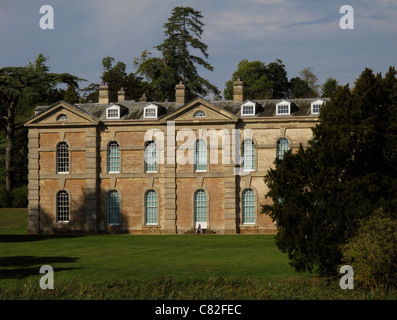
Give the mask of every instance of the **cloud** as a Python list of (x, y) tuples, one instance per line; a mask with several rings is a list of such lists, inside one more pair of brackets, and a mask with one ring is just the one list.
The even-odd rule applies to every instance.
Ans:
[(318, 19), (305, 21), (297, 22), (286, 25), (281, 26), (280, 29), (289, 28), (300, 26), (311, 25), (326, 24), (331, 23), (333, 22), (338, 23), (338, 17), (333, 14), (330, 14), (326, 16)]

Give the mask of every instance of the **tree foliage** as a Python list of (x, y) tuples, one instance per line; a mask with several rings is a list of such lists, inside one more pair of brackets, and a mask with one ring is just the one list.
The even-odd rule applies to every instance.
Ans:
[(317, 77), (314, 73), (314, 70), (310, 67), (306, 67), (299, 72), (300, 76), (300, 79), (307, 83), (307, 84), (310, 89), (312, 95), (317, 96), (319, 95), (318, 90), (319, 86), (317, 82), (318, 82), (318, 78)]
[(212, 71), (213, 69), (212, 65), (207, 62), (208, 56), (208, 46), (201, 40), (204, 24), (202, 21), (203, 16), (200, 11), (197, 11), (190, 7), (175, 7), (172, 11), (171, 16), (164, 25), (164, 41), (155, 48), (161, 52), (161, 57), (151, 57), (151, 53), (146, 50), (142, 52), (141, 58), (135, 59), (135, 64), (137, 68), (137, 72), (143, 76), (149, 83), (151, 87), (153, 96), (170, 100), (175, 100), (175, 85), (181, 82), (186, 85), (188, 91), (192, 97), (197, 96), (206, 96), (212, 94), (216, 96), (220, 95), (218, 88), (205, 79), (200, 76), (197, 69), (199, 67)]
[[(2, 128), (5, 128), (5, 179), (6, 189), (9, 193), (14, 186), (14, 176), (20, 172), (19, 161), (15, 160), (20, 159), (25, 162), (27, 158), (25, 154), (18, 158), (18, 154), (21, 150), (15, 148), (18, 137), (16, 139), (16, 130), (22, 127), (19, 122), (32, 114), (33, 107), (39, 103), (50, 104), (62, 99), (64, 90), (58, 87), (61, 84), (66, 84), (74, 87), (78, 87), (78, 81), (83, 80), (67, 73), (58, 74), (49, 72), (49, 68), (46, 64), (48, 58), (40, 53), (33, 63), (29, 62), (28, 66), (18, 67), (5, 67), (0, 69), (0, 111), (2, 119)], [(26, 138), (20, 138), (26, 142)], [(22, 149), (26, 151), (26, 148)]]
[(397, 286), (397, 220), (395, 214), (391, 213), (386, 214), (380, 208), (366, 218), (361, 220), (356, 232), (341, 249), (343, 258), (343, 263), (351, 265), (354, 270), (354, 282), (362, 286), (376, 289), (380, 288), (395, 289)]
[(335, 94), (338, 88), (339, 84), (337, 80), (331, 77), (330, 76), (322, 86), (321, 93), (321, 97), (328, 98), (332, 96)]
[(301, 77), (294, 77), (289, 82), (284, 64), (279, 59), (266, 65), (265, 63), (257, 60), (251, 61), (244, 59), (239, 62), (236, 72), (233, 73), (232, 78), (225, 83), (224, 97), (227, 101), (233, 99), (233, 82), (239, 79), (244, 82), (246, 87), (247, 99), (272, 99), (295, 98), (313, 98), (318, 96), (317, 91), (317, 78), (310, 67), (303, 69), (300, 73)]
[(270, 169), (264, 180), (270, 189), (266, 196), (273, 199), (274, 204), (263, 206), (263, 212), (269, 214), (276, 223), (279, 231), (276, 237), (277, 244), (282, 251), (288, 253), (292, 265), (299, 271), (312, 270), (318, 266), (320, 274), (335, 274), (337, 267), (341, 260), (340, 246), (350, 237), (359, 220), (367, 216), (379, 207), (396, 212), (397, 180), (396, 152), (397, 148), (396, 113), (395, 91), (397, 81), (395, 69), (391, 67), (384, 79), (379, 75), (374, 75), (370, 69), (366, 69), (356, 81), (354, 89), (350, 90), (348, 86), (340, 87), (329, 103), (322, 107), (320, 117), (320, 124), (313, 128), (313, 137), (307, 150), (301, 147), (294, 153), (288, 152), (282, 160), (276, 160), (274, 169)]

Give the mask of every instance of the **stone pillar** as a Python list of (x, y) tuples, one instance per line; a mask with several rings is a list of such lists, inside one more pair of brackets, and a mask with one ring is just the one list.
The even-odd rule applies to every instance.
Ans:
[(233, 172), (234, 166), (232, 165), (226, 165), (226, 174), (224, 190), (224, 206), (225, 210), (224, 225), (224, 233), (231, 233), (235, 234), (237, 231), (237, 200), (239, 196), (236, 186), (236, 177)]
[[(225, 215), (224, 230), (225, 233), (237, 233), (239, 224), (238, 219), (239, 208), (238, 204), (239, 198), (239, 189), (237, 184), (238, 178), (235, 171), (236, 166), (235, 161), (236, 160), (233, 156), (233, 149), (231, 144), (230, 147), (230, 160), (229, 164), (224, 164), (225, 169), (224, 200)], [(236, 151), (239, 151), (239, 140), (232, 131), (236, 127), (229, 126), (228, 128), (229, 132), (232, 132), (230, 144), (236, 143)], [(234, 141), (237, 139), (238, 141)]]
[(100, 149), (98, 146), (97, 127), (91, 127), (86, 129), (86, 184), (85, 207), (85, 227), (87, 232), (91, 233), (95, 233), (97, 229), (96, 225), (97, 213), (97, 205), (99, 197), (98, 194), (99, 187), (98, 184), (98, 176), (99, 156), (98, 154)]
[(233, 83), (233, 101), (237, 103), (243, 103), (246, 99), (246, 90), (243, 82), (239, 79)]
[(171, 122), (165, 129), (166, 137), (165, 141), (164, 168), (165, 171), (164, 176), (165, 197), (164, 202), (165, 210), (165, 217), (164, 215), (165, 222), (164, 229), (166, 233), (176, 234), (178, 232), (177, 228), (176, 187), (176, 140), (175, 123)]
[(28, 178), (28, 198), (29, 202), (28, 207), (28, 233), (32, 234), (36, 234), (40, 233), (40, 218), (39, 214), (40, 208), (39, 202), (40, 200), (39, 167), (39, 129), (29, 129), (28, 136), (28, 147), (29, 151), (28, 156), (29, 161), (28, 166), (29, 171)]

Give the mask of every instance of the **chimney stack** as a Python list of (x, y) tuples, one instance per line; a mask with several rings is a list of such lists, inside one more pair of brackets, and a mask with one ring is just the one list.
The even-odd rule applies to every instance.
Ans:
[(186, 94), (186, 90), (185, 85), (180, 82), (175, 88), (175, 102), (178, 104), (185, 104), (187, 99)]
[(246, 90), (243, 82), (242, 82), (239, 77), (238, 80), (233, 83), (233, 98), (234, 102), (241, 103), (243, 103), (246, 99)]
[(125, 100), (126, 94), (123, 87), (118, 91), (118, 103), (120, 103)]
[(147, 102), (148, 100), (148, 98), (144, 92), (142, 96), (139, 100), (141, 102)]
[(109, 104), (109, 87), (107, 83), (102, 83), (102, 84), (99, 88), (99, 104)]

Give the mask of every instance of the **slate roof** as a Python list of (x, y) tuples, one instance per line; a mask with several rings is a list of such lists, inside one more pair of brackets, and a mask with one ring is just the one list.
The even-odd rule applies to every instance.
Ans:
[[(114, 104), (118, 105), (125, 111), (121, 113), (120, 120), (136, 120), (143, 119), (143, 113), (144, 107), (152, 103), (157, 105), (164, 111), (159, 113), (158, 119), (173, 113), (183, 106), (174, 102), (144, 102), (138, 101), (126, 100), (119, 103), (111, 103), (108, 105), (95, 103), (77, 104), (73, 104), (84, 112), (91, 115), (100, 120), (106, 120), (106, 108)], [(329, 98), (312, 98), (310, 99), (284, 99), (287, 101), (291, 102), (291, 114), (287, 116), (302, 116), (304, 117), (311, 116), (311, 103), (319, 99), (329, 102)], [(256, 103), (257, 109), (255, 116), (247, 116), (243, 118), (254, 117), (286, 117), (285, 115), (281, 116), (276, 115), (276, 105), (283, 100), (281, 99), (269, 99), (267, 100), (248, 100)], [(227, 111), (239, 117), (241, 116), (241, 105), (244, 103), (237, 103), (233, 101), (209, 101), (210, 103), (219, 108)], [(36, 113), (40, 112), (49, 107), (47, 106), (39, 106), (35, 108)]]

